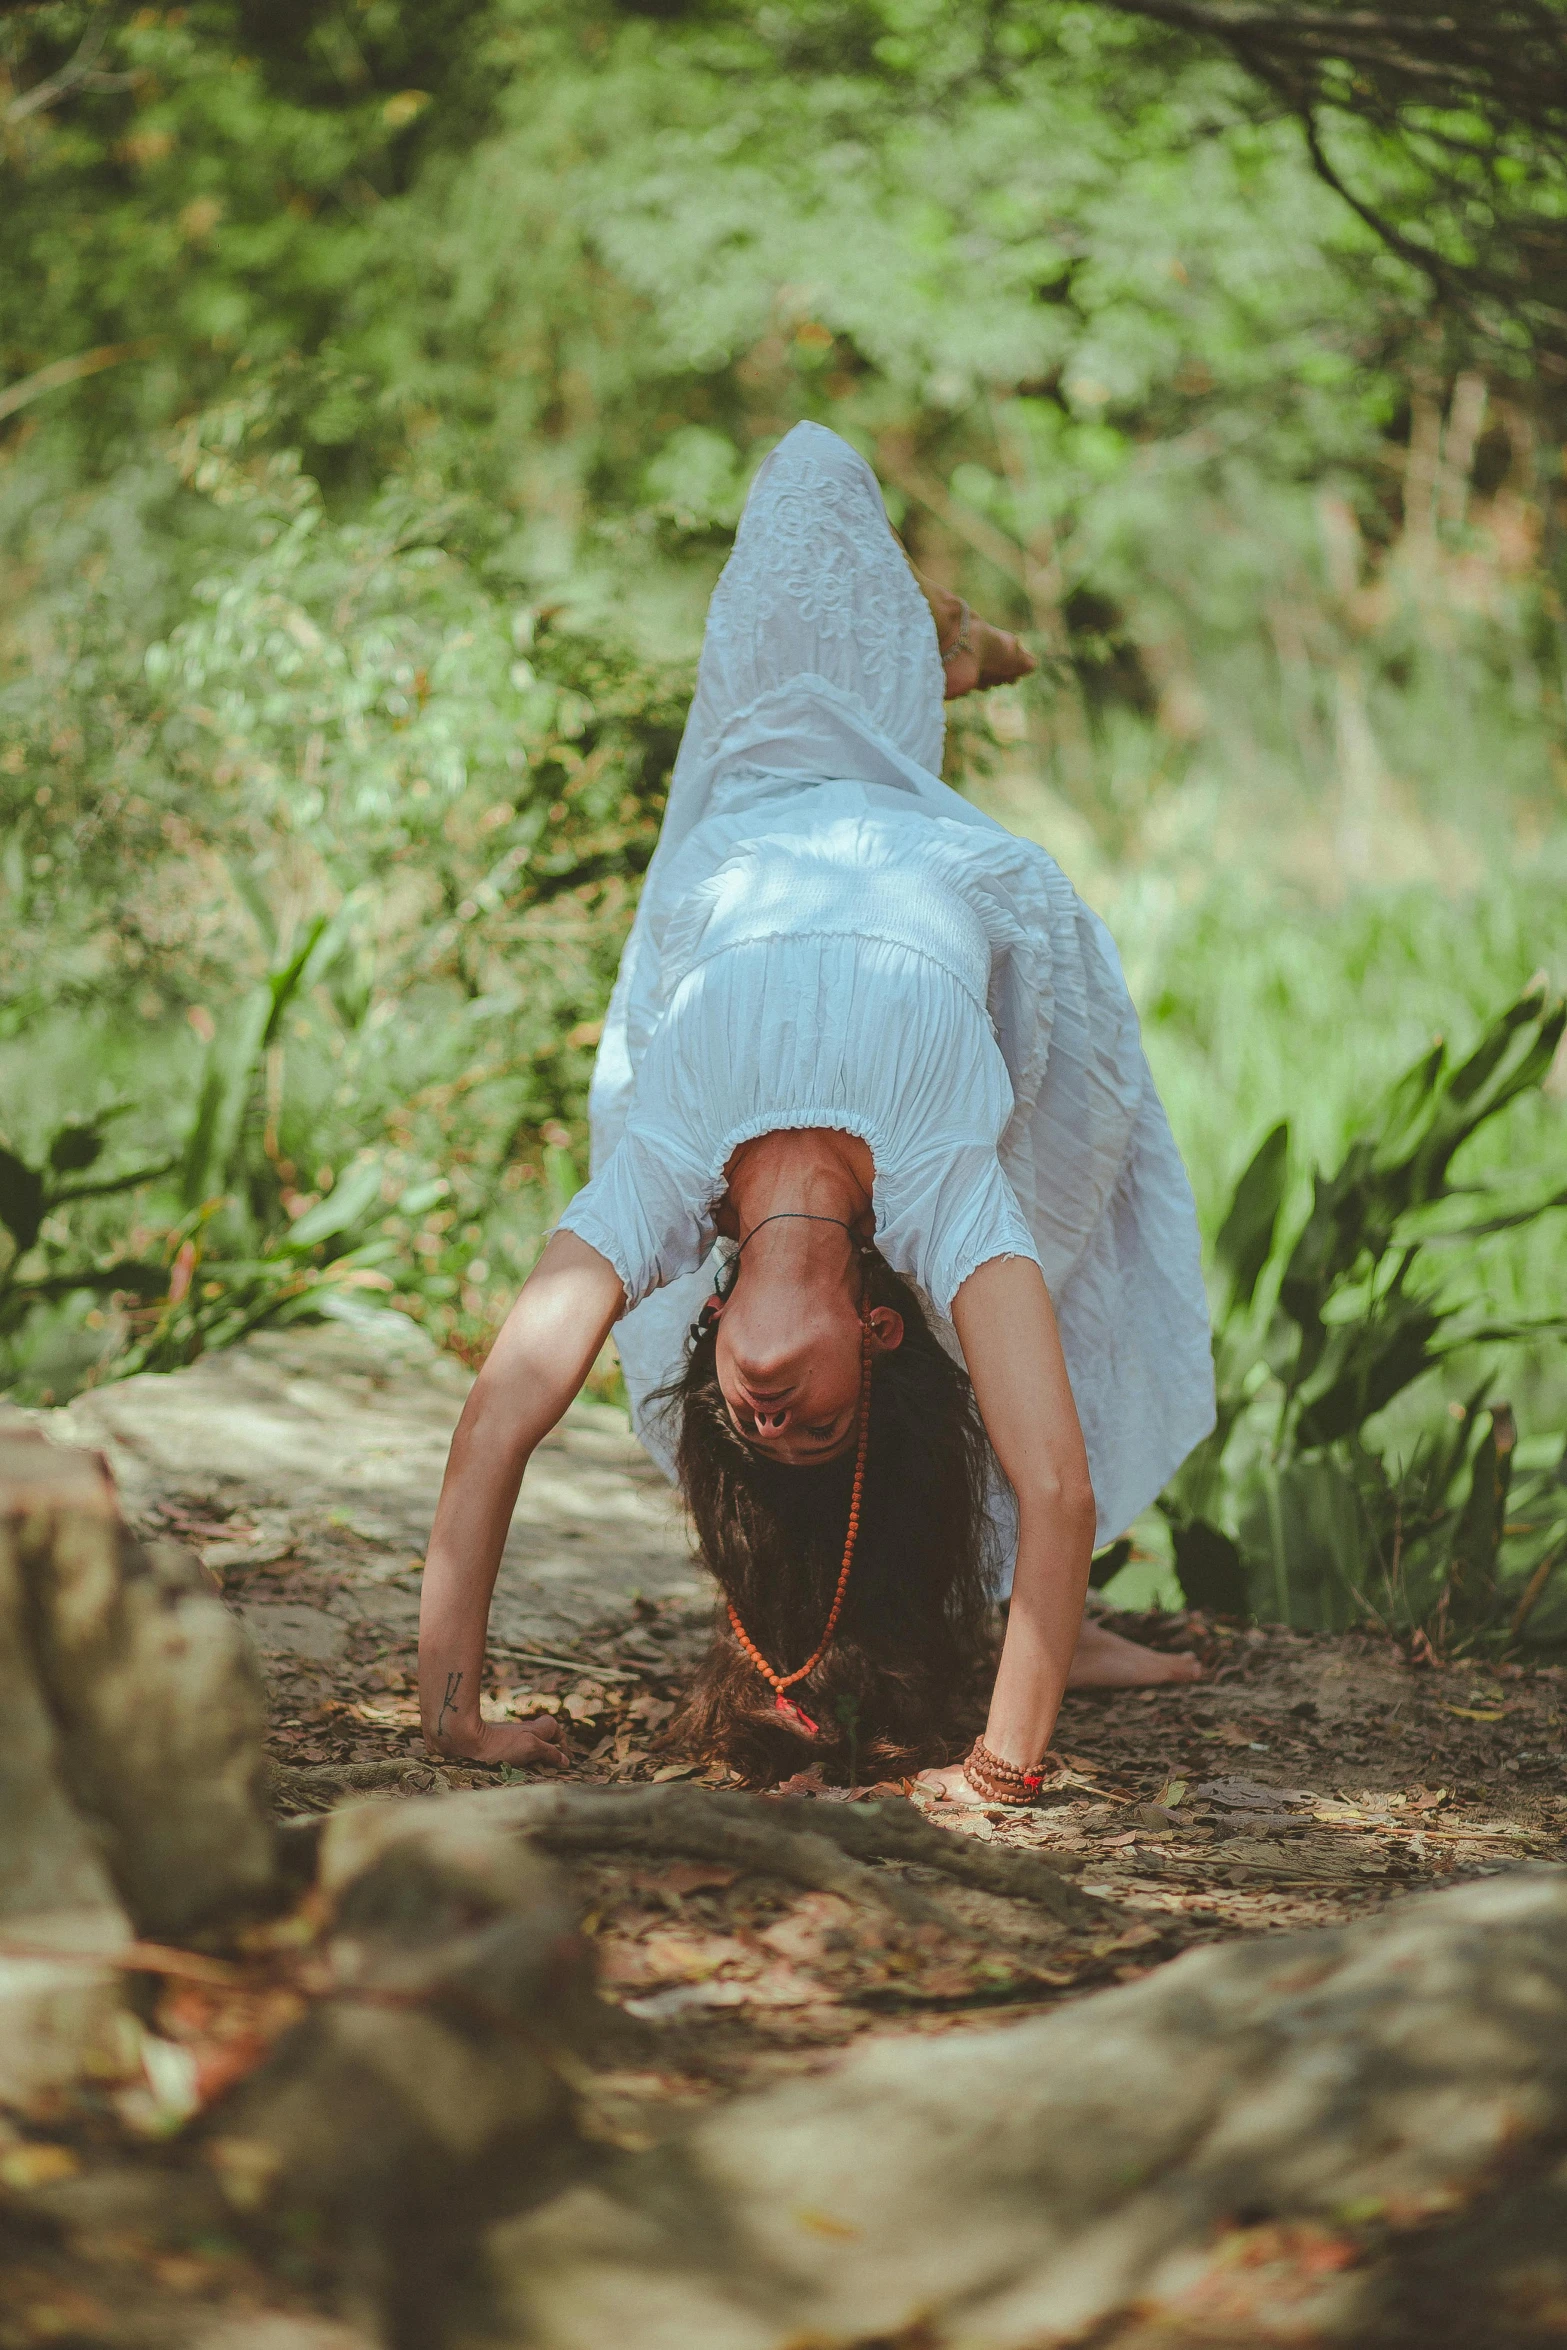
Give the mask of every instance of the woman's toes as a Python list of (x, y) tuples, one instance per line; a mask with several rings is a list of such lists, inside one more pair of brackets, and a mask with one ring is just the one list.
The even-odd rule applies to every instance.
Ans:
[(1036, 657), (1013, 635), (971, 615), (971, 643), (961, 651), (952, 651), (944, 659), (945, 698), (950, 701), (975, 691), (1017, 682), (1037, 669)]
[(1011, 633), (994, 630), (988, 632), (990, 642), (984, 647), (987, 657), (982, 663), (980, 681), (985, 686), (1013, 683), (1030, 674), (1037, 668), (1036, 658)]

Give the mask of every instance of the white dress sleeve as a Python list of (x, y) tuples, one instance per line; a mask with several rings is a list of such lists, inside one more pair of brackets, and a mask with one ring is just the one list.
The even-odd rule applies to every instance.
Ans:
[(700, 1167), (680, 1164), (680, 1153), (641, 1129), (633, 1115), (611, 1153), (565, 1210), (557, 1228), (575, 1233), (614, 1266), (624, 1288), (628, 1312), (649, 1295), (698, 1268), (713, 1241), (706, 1214), (711, 1188)]
[(877, 1245), (891, 1266), (919, 1284), (941, 1315), (950, 1321), (953, 1298), (971, 1274), (988, 1261), (1009, 1257), (1040, 1263), (1038, 1249), (992, 1142), (953, 1140), (901, 1161), (884, 1174), (878, 1186), (884, 1220), (878, 1220)]

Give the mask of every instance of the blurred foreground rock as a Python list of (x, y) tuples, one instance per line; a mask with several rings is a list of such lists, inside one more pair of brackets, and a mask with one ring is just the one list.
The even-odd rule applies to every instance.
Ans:
[(141, 1547), (126, 1533), (107, 1471), (95, 1455), (53, 1447), (23, 1424), (0, 1423), (0, 1948), (0, 2094), (15, 2095), (73, 2074), (119, 2002), (111, 1956), (133, 1936), (175, 1937), (270, 1896), (274, 1882), (274, 1832), (264, 1794), (261, 1747), (264, 1700), (255, 1659), (239, 1627), (205, 1584), (196, 1561), (172, 1546)]
[(483, 2208), (513, 2207), (554, 2184), (570, 2164), (572, 2045), (588, 2047), (607, 2019), (591, 1991), (591, 1964), (567, 1883), (509, 1824), (469, 1798), (445, 1802), (361, 1803), (334, 1815), (320, 1834), (315, 1892), (328, 1909), (329, 1980), (308, 2013), (214, 2119), (206, 2150), (232, 2207), (290, 2241), (352, 2240), (360, 2267), (388, 2267), (388, 2290), (406, 2257), (417, 2267), (419, 2229), (443, 2229)]
[(1191, 1953), (1133, 1987), (1103, 1993), (1040, 2020), (974, 2035), (886, 2039), (849, 2058), (834, 2075), (739, 2101), (695, 2127), (682, 2145), (632, 2159), (489, 2236), (496, 2319), (461, 2337), (463, 2349), (786, 2350), (789, 2345), (907, 2344), (940, 2350), (1045, 2350), (1045, 2345), (1516, 2342), (1567, 2340), (1567, 1872), (1540, 1870), (1413, 1900), (1364, 1925)]

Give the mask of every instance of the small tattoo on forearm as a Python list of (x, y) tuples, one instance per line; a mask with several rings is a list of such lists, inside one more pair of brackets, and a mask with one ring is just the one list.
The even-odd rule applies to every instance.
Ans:
[(455, 1708), (458, 1693), (464, 1678), (463, 1672), (459, 1671), (448, 1674), (442, 1703), (438, 1716), (435, 1734), (437, 1742), (442, 1737), (447, 1713)]

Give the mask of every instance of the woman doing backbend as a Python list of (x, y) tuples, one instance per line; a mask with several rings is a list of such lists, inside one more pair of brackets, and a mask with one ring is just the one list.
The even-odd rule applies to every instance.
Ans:
[(424, 1576), (419, 1677), (426, 1735), (439, 1752), (490, 1762), (559, 1763), (554, 1723), (484, 1724), (478, 1703), (490, 1596), (524, 1468), (614, 1330), (640, 1438), (679, 1484), (724, 1608), (679, 1726), (688, 1743), (762, 1780), (849, 1746), (880, 1776), (956, 1752), (983, 1706), (994, 1599), (1011, 1595), (983, 1736), (965, 1760), (927, 1775), (961, 1800), (1026, 1800), (1068, 1684), (1186, 1677), (1196, 1666), (1128, 1644), (1083, 1616), (1090, 1553), (1133, 1521), (1213, 1422), (1211, 1358), (1192, 1197), (1149, 1074), (1113, 943), (1044, 850), (1015, 838), (939, 783), (945, 697), (1025, 674), (1029, 656), (953, 599), (921, 589), (889, 528), (873, 474), (835, 434), (798, 425), (760, 469), (710, 611), (698, 681), (657, 848), (605, 1024), (591, 1093), (594, 1169), (528, 1279), (472, 1391), (454, 1439)]

